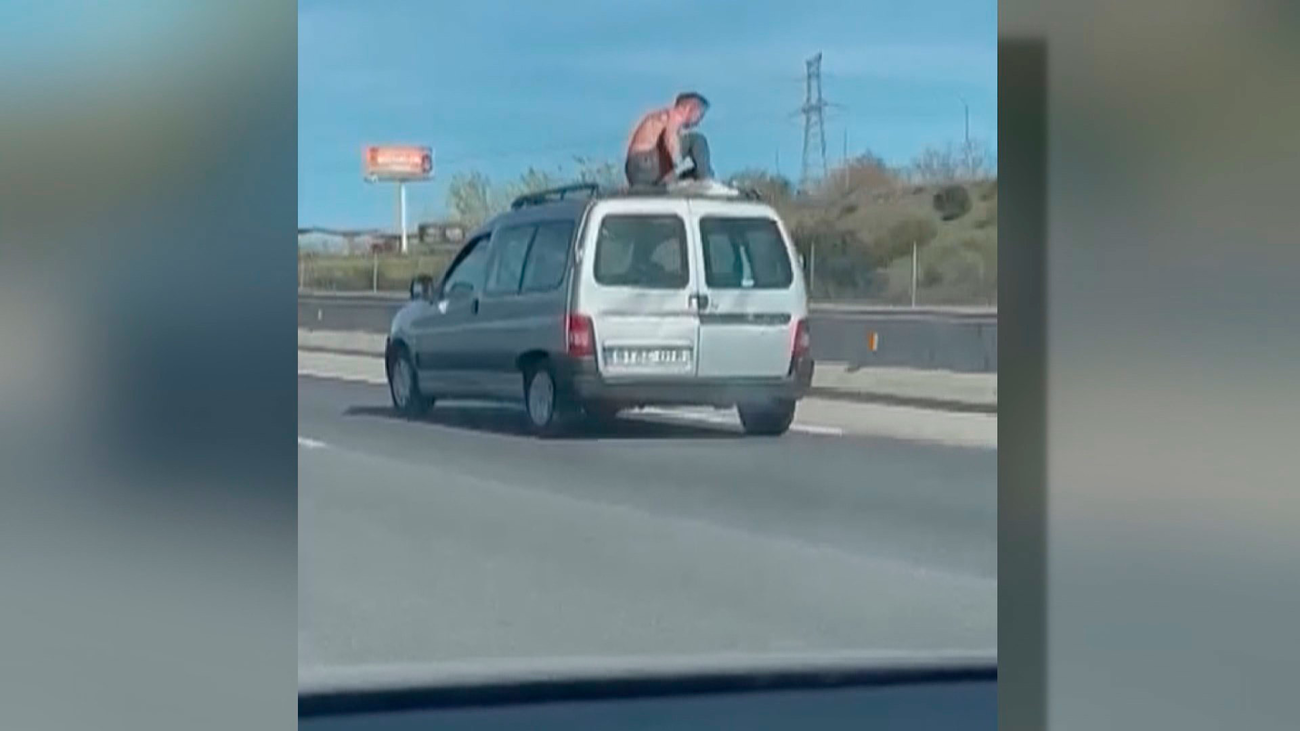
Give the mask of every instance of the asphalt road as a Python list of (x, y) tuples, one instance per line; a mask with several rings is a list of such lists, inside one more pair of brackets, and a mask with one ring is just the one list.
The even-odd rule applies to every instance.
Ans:
[(299, 376), (299, 661), (302, 666), (502, 658), (844, 650), (976, 650), (996, 647), (996, 451), (863, 436), (792, 433), (780, 438), (745, 438), (724, 425), (636, 417), (622, 419), (612, 432), (544, 442), (523, 435), (517, 410), (440, 405), (423, 421), (400, 420), (389, 411), (384, 386)]
[[(997, 314), (986, 310), (922, 309), (915, 311), (900, 308), (815, 305), (810, 316), (814, 358), (824, 362), (841, 362), (859, 366), (896, 366), (969, 372), (997, 372)], [(298, 298), (298, 326), (311, 329), (352, 330), (386, 333), (397, 310), (405, 304), (405, 300), (388, 296), (300, 294)], [(876, 333), (876, 350), (870, 349), (868, 333)]]

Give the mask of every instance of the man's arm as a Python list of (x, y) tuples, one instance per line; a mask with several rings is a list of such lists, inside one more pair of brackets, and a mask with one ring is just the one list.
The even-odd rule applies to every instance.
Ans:
[(675, 165), (674, 168), (665, 173), (659, 180), (660, 183), (668, 183), (674, 181), (684, 173), (694, 168), (694, 162), (688, 158), (683, 160)]
[(693, 166), (693, 161), (683, 160), (681, 148), (681, 134), (682, 124), (675, 114), (669, 112), (663, 133), (665, 148), (671, 159), (672, 168), (664, 173), (659, 182), (666, 183), (675, 180), (679, 175)]
[(680, 168), (682, 161), (680, 141), (680, 137), (682, 124), (676, 115), (669, 111), (663, 132), (666, 149), (671, 159), (674, 169)]

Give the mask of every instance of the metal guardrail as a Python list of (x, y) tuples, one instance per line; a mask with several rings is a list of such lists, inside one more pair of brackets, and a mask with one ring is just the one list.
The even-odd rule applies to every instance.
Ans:
[[(814, 300), (809, 303), (809, 309), (831, 313), (841, 312), (850, 314), (859, 313), (899, 316), (931, 317), (935, 316), (981, 318), (996, 319), (998, 310), (996, 306), (980, 305), (920, 305), (916, 306), (859, 301), (833, 300)], [(405, 291), (352, 291), (309, 289), (299, 289), (298, 294), (299, 299), (330, 299), (353, 302), (373, 302), (387, 304), (406, 301), (409, 297)]]
[[(813, 335), (813, 356), (819, 360), (845, 363), (852, 367), (894, 366), (967, 372), (997, 372), (997, 313), (995, 309), (965, 308), (922, 308), (834, 303), (813, 303), (810, 307), (810, 324)], [(405, 296), (380, 293), (343, 294), (300, 292), (298, 300), (298, 327), (311, 329), (387, 332), (394, 313), (408, 301)]]

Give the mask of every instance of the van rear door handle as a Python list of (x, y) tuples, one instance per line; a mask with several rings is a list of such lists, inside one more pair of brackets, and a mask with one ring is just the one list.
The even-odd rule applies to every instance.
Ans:
[(694, 304), (698, 311), (703, 311), (708, 308), (710, 300), (708, 294), (691, 294), (688, 299), (688, 304)]

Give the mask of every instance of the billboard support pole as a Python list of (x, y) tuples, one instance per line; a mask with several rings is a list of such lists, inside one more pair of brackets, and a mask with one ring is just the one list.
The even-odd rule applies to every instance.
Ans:
[(398, 181), (399, 195), (400, 222), (401, 240), (401, 253), (404, 255), (408, 253), (407, 218), (406, 211), (406, 196), (405, 181)]

